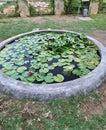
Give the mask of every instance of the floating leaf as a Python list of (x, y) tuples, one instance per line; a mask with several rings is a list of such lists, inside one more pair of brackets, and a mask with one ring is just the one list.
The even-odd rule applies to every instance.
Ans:
[(90, 71), (89, 69), (83, 69), (85, 70), (81, 73), (84, 75), (88, 74)]
[(39, 82), (44, 81), (45, 75), (41, 74), (39, 74), (36, 76), (36, 80)]
[(62, 82), (64, 80), (64, 76), (60, 74), (56, 74), (58, 75), (54, 76), (54, 80), (57, 82)]
[(24, 61), (20, 61), (18, 60), (14, 63), (17, 65), (24, 65)]
[(81, 70), (77, 69), (75, 69), (74, 71), (73, 69), (73, 74), (78, 75), (76, 76), (81, 76)]
[(52, 70), (56, 67), (54, 66), (52, 66), (52, 65), (48, 67), (50, 69), (48, 70)]
[(28, 76), (27, 79), (29, 82), (34, 82), (35, 81), (35, 77), (33, 76)]
[(42, 73), (46, 73), (50, 70), (47, 68), (43, 68), (45, 69), (40, 69), (39, 72)]
[(5, 73), (9, 76), (11, 76), (13, 73), (10, 71), (6, 71)]
[(14, 72), (16, 73), (14, 73), (11, 75), (10, 76), (15, 79), (18, 79), (19, 77), (18, 73)]
[(44, 80), (45, 80), (46, 83), (52, 83), (54, 81), (53, 76), (47, 75)]
[(13, 69), (13, 65), (9, 63), (4, 63), (3, 65), (6, 69), (10, 70)]
[(16, 72), (23, 73), (27, 68), (23, 66), (24, 67), (20, 67), (16, 70), (18, 71)]
[[(97, 53), (98, 47), (92, 41), (88, 40), (87, 39), (85, 35), (80, 35), (68, 33), (61, 33), (49, 32), (47, 33), (43, 32), (38, 34), (30, 35), (20, 38), (17, 42), (15, 41), (12, 43), (7, 45), (1, 50), (0, 55), (0, 66), (2, 71), (13, 78), (22, 80), (23, 81), (32, 82), (36, 81), (41, 82), (51, 83), (55, 80), (56, 82), (60, 82), (64, 81), (65, 76), (64, 78), (61, 74), (54, 76), (53, 75), (58, 68), (62, 69), (63, 67), (63, 72), (61, 73), (67, 74), (65, 73), (75, 74), (76, 76), (80, 76), (84, 75), (88, 73), (92, 70), (98, 65), (100, 61), (100, 57)], [(74, 65), (72, 64), (76, 64), (73, 70), (68, 68), (68, 67)], [(33, 75), (28, 76), (28, 70), (33, 72)], [(49, 70), (54, 73), (49, 73)]]
[(27, 77), (28, 76), (28, 72), (26, 71), (25, 70), (22, 74), (23, 77)]

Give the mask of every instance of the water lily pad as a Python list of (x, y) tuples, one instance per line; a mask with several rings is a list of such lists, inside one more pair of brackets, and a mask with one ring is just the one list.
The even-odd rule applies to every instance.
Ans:
[(3, 58), (7, 57), (7, 54), (2, 52), (1, 51), (0, 57), (4, 57)]
[(81, 70), (77, 69), (75, 69), (75, 71), (74, 69), (72, 73), (78, 76), (81, 76), (82, 72), (81, 74)]
[(26, 71), (25, 70), (22, 74), (23, 77), (27, 77), (28, 76), (28, 72)]
[(6, 62), (2, 65), (7, 69), (9, 70), (13, 69), (13, 65), (10, 63)]
[(19, 67), (17, 70), (18, 73), (23, 73), (26, 69), (27, 71), (27, 68), (23, 66), (24, 67)]
[(10, 75), (12, 78), (16, 79), (20, 78), (19, 77), (18, 73), (12, 73), (14, 74)]
[(60, 58), (60, 55), (55, 55), (57, 56), (52, 57), (57, 59)]
[(34, 82), (35, 81), (35, 77), (32, 75), (33, 76), (28, 76), (27, 79), (29, 82)]
[(49, 76), (48, 74), (44, 79), (46, 83), (52, 83), (54, 81), (53, 76), (52, 74), (51, 76), (49, 72)]
[(39, 66), (35, 64), (36, 65), (32, 65), (30, 66), (31, 70), (37, 70), (41, 67)]
[(24, 65), (24, 61), (20, 61), (18, 60), (14, 63), (17, 65)]
[(54, 81), (59, 82), (65, 81), (64, 80), (64, 76), (60, 74), (56, 74), (58, 75), (54, 76)]
[(48, 67), (50, 69), (48, 70), (52, 70), (56, 67), (54, 66), (52, 66), (52, 65)]
[(36, 80), (39, 82), (44, 81), (45, 75), (46, 74), (40, 73), (36, 76)]
[[(88, 73), (92, 70), (98, 65), (100, 61), (100, 57), (97, 53), (98, 47), (94, 45), (92, 41), (88, 41), (85, 36), (85, 35), (78, 36), (74, 34), (67, 33), (60, 34), (52, 32), (46, 32), (47, 34), (44, 32), (38, 34), (30, 35), (20, 38), (17, 42), (15, 41), (11, 44), (6, 45), (4, 49), (1, 50), (0, 55), (0, 66), (2, 71), (13, 78), (22, 80), (23, 81), (32, 82), (36, 81), (46, 83), (59, 82), (63, 82), (66, 77), (62, 75), (61, 76), (62, 72), (65, 76), (65, 74), (70, 72), (70, 76), (70, 78), (73, 74), (80, 77)], [(73, 65), (74, 63), (75, 65), (72, 70), (69, 71), (68, 67)], [(33, 75), (28, 76), (28, 70), (33, 72)], [(52, 76), (55, 75), (55, 70), (59, 73), (55, 76)], [(61, 73), (60, 71), (58, 72), (57, 69), (62, 69)], [(52, 73), (48, 72), (53, 72), (53, 74)]]
[(84, 75), (88, 74), (90, 71), (89, 69), (83, 69), (85, 70), (81, 73)]
[(12, 70), (9, 70), (5, 72), (8, 76), (11, 76), (16, 73), (17, 74), (14, 70), (10, 71)]
[(44, 69), (40, 69), (39, 72), (42, 73), (46, 73), (50, 70), (47, 68), (42, 68)]
[(42, 57), (41, 60), (42, 63), (46, 63), (47, 62), (47, 58), (46, 57)]

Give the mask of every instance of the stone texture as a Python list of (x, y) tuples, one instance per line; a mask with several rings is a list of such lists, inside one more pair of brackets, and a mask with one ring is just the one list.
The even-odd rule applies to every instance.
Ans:
[(8, 15), (8, 16), (11, 15), (11, 16), (14, 15), (16, 12), (15, 13), (16, 9), (16, 2), (15, 1), (13, 2), (9, 1), (11, 2), (9, 4), (6, 0), (5, 2), (0, 2), (0, 14), (5, 15), (3, 16)]
[(31, 5), (37, 8), (38, 7), (44, 8), (48, 8), (49, 4), (48, 2), (38, 1), (36, 2), (29, 2)]
[(19, 13), (21, 17), (25, 17), (30, 16), (28, 5), (28, 4), (27, 0), (18, 0), (19, 12)]
[[(81, 78), (71, 81), (61, 83), (49, 84), (35, 84), (22, 82), (11, 78), (7, 76), (1, 71), (0, 72), (0, 92), (4, 93), (11, 94), (15, 97), (19, 99), (28, 98), (37, 100), (42, 101), (47, 101), (53, 99), (69, 97), (84, 92), (82, 93), (87, 93), (87, 92), (100, 86), (106, 79), (106, 59), (105, 61), (106, 55), (106, 49), (100, 42), (96, 40), (91, 37), (87, 36), (87, 38), (93, 41), (99, 48), (99, 49), (101, 56), (101, 61), (99, 65), (92, 71), (88, 74), (84, 76)], [(67, 32), (66, 30), (40, 30), (38, 29), (31, 32), (26, 33), (15, 36), (8, 39), (2, 42), (1, 41), (0, 48), (1, 50), (6, 44), (10, 43), (16, 39), (17, 39), (23, 36), (30, 34), (49, 31), (50, 32)], [(73, 33), (75, 32), (67, 31), (71, 33)]]
[(38, 13), (43, 14), (48, 14), (52, 12), (53, 9), (54, 8), (50, 6), (50, 2), (44, 1), (36, 1), (34, 2), (29, 2), (29, 3), (33, 8), (33, 13), (38, 14), (36, 13), (40, 14)]
[(9, 15), (10, 14), (14, 14), (15, 12), (15, 6), (14, 5), (10, 5), (12, 6), (8, 6), (7, 8), (4, 8), (3, 13)]
[(97, 14), (98, 13), (99, 3), (100, 2), (91, 2), (90, 5), (90, 14), (92, 15), (93, 14)]
[(55, 0), (55, 15), (60, 15), (64, 13), (64, 1), (62, 0)]

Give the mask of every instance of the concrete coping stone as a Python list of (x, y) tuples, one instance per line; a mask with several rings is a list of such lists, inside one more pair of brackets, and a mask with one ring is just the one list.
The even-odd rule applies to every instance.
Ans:
[[(19, 81), (14, 79), (10, 77), (5, 74), (0, 70), (0, 92), (8, 94), (12, 94), (13, 97), (20, 99), (31, 99), (41, 101), (46, 101), (54, 99), (70, 97), (71, 96), (75, 96), (81, 93), (86, 93), (100, 86), (106, 79), (106, 49), (102, 44), (102, 43), (95, 39), (89, 36), (87, 36), (88, 39), (93, 41), (99, 48), (101, 59), (100, 64), (92, 71), (88, 74), (82, 77), (75, 80), (70, 81), (61, 83), (47, 84), (36, 84)], [(13, 41), (22, 37), (26, 35), (28, 35), (41, 32), (59, 32), (61, 33), (66, 32), (75, 33), (79, 35), (81, 34), (76, 32), (64, 30), (46, 29), (34, 29), (33, 31), (17, 35), (10, 38), (0, 43), (0, 50), (7, 44), (13, 42)]]

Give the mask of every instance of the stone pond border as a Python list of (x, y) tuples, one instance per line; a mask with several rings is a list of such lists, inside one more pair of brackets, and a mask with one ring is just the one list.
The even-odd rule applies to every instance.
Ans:
[[(98, 87), (106, 80), (106, 48), (100, 42), (93, 38), (89, 36), (87, 36), (87, 38), (93, 41), (99, 48), (100, 53), (101, 57), (101, 61), (99, 65), (92, 71), (88, 74), (78, 79), (71, 81), (61, 83), (49, 84), (36, 84), (28, 83), (16, 80), (6, 75), (0, 70), (0, 92), (8, 94), (12, 94), (13, 97), (20, 99), (24, 99), (26, 98), (33, 99), (41, 101), (47, 101), (53, 99), (63, 98), (68, 97), (79, 94), (80, 93), (85, 93)], [(46, 32), (65, 32), (76, 33), (76, 32), (69, 31), (65, 30), (44, 29), (44, 30), (35, 29), (33, 31), (17, 35), (18, 36), (14, 36), (0, 43), (0, 51), (6, 44), (10, 43), (15, 40), (26, 35), (33, 34), (33, 33)], [(78, 34), (80, 35), (81, 34), (77, 33)]]

